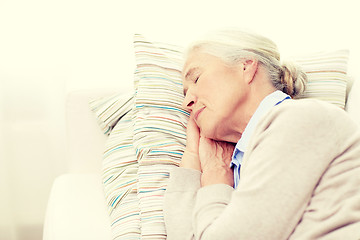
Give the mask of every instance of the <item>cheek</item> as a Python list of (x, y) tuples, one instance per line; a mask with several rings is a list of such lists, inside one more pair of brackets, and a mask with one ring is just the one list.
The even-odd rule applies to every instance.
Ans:
[(204, 113), (200, 122), (199, 123), (200, 126), (199, 127), (202, 135), (209, 138), (214, 139), (217, 134), (217, 130), (222, 123), (221, 122), (220, 115), (216, 112), (211, 111), (207, 109), (202, 113)]
[[(207, 123), (206, 124), (206, 134), (212, 135), (210, 136), (215, 139), (222, 140), (222, 136), (226, 135), (228, 133), (232, 130), (234, 122), (236, 119), (235, 113), (238, 106), (237, 107), (238, 102), (230, 97), (226, 98), (224, 98), (216, 102), (217, 106), (211, 117), (206, 118)], [(205, 131), (205, 127), (204, 125), (204, 129)]]

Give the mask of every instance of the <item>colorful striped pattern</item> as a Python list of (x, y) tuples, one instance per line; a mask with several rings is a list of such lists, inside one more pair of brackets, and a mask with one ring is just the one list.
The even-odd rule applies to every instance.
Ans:
[(337, 50), (339, 51), (327, 52), (322, 52), (292, 59), (299, 64), (306, 73), (308, 77), (308, 81), (305, 92), (303, 94), (300, 98), (316, 98), (331, 103), (344, 109), (345, 107), (347, 83), (348, 82), (347, 71), (349, 52), (348, 50)]
[(152, 43), (148, 41), (140, 35), (135, 35), (135, 57), (137, 66), (135, 75), (138, 80), (137, 91), (135, 98), (134, 143), (139, 164), (138, 177), (138, 192), (141, 226), (141, 239), (166, 239), (166, 234), (163, 216), (163, 198), (166, 187), (170, 169), (177, 166), (181, 159), (185, 147), (186, 139), (186, 125), (189, 114), (180, 106), (184, 97), (181, 76), (182, 49), (175, 46), (159, 43)]
[(140, 239), (140, 222), (138, 192), (138, 162), (135, 154), (135, 150), (133, 144), (133, 122), (132, 120), (134, 111), (132, 109), (119, 120), (108, 138), (104, 154), (103, 167), (103, 181), (105, 196), (107, 201), (113, 235), (113, 239)]
[(165, 192), (170, 169), (179, 165), (186, 141), (186, 124), (189, 114), (180, 106), (184, 98), (181, 77), (182, 49), (166, 44), (148, 42), (140, 35), (135, 35), (134, 44), (137, 67), (134, 78), (135, 94), (125, 95), (117, 95), (92, 101), (90, 105), (92, 110), (97, 116), (99, 124), (105, 134), (109, 134), (104, 154), (103, 171), (104, 190), (112, 225), (113, 239), (166, 239), (166, 234), (162, 210), (164, 193)]
[(133, 104), (133, 93), (128, 94), (115, 94), (108, 97), (104, 97), (90, 101), (90, 108), (95, 114), (97, 118), (98, 123), (103, 133), (109, 135), (111, 131), (116, 124), (119, 119), (123, 116), (132, 108)]
[(103, 182), (105, 197), (107, 202), (113, 236), (113, 239), (140, 239), (140, 222), (138, 192), (138, 163), (133, 145), (133, 120), (134, 93), (129, 94), (117, 94), (107, 97), (97, 99), (90, 102), (90, 108), (95, 114), (102, 131), (109, 136), (106, 142), (103, 161)]

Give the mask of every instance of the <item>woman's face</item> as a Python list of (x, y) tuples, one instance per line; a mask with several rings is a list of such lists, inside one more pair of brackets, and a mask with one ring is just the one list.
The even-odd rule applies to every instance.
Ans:
[(196, 52), (190, 54), (185, 64), (183, 71), (183, 80), (185, 99), (182, 105), (193, 114), (196, 123), (200, 129), (202, 135), (217, 140), (229, 141), (233, 139), (236, 141), (240, 138), (241, 134), (239, 130), (239, 116), (241, 116), (241, 107), (246, 101), (249, 92), (248, 87), (244, 80), (244, 69), (241, 63), (235, 66), (226, 65), (220, 58), (204, 53)]

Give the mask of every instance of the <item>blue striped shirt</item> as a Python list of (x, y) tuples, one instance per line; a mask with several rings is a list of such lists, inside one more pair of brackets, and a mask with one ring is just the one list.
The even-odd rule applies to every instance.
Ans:
[(290, 96), (286, 94), (281, 91), (277, 90), (264, 98), (259, 105), (257, 109), (251, 118), (235, 147), (232, 158), (231, 165), (234, 171), (234, 189), (238, 186), (240, 178), (240, 170), (243, 158), (245, 152), (251, 136), (259, 121), (267, 112), (271, 110), (271, 108), (287, 99), (290, 99)]

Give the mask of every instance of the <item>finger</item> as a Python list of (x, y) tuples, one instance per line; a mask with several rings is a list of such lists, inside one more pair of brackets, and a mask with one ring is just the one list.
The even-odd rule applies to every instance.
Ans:
[(222, 150), (223, 157), (225, 162), (229, 162), (230, 163), (231, 161), (234, 149), (234, 145), (232, 143), (226, 142), (218, 142), (219, 146), (221, 147), (223, 151)]
[(200, 136), (199, 143), (199, 150), (201, 147), (202, 151), (209, 153), (210, 155), (212, 150), (213, 152), (214, 142), (215, 144), (214, 140), (207, 138), (203, 136)]
[(216, 147), (213, 140), (210, 139), (202, 136), (200, 136), (199, 145), (199, 155), (200, 161), (202, 165), (206, 165), (207, 163), (212, 161), (212, 160), (216, 155)]
[(193, 116), (191, 114), (188, 122), (187, 125), (187, 135), (190, 135), (191, 138), (196, 138), (198, 142), (198, 138), (200, 137), (200, 131), (194, 120)]
[(183, 155), (182, 159), (179, 165), (181, 167), (185, 168), (189, 168), (201, 171), (201, 166), (200, 161), (198, 155), (191, 152), (185, 150), (184, 154)]
[(187, 125), (186, 136), (186, 150), (184, 151), (190, 152), (197, 155), (199, 154), (199, 140), (200, 136), (199, 129), (196, 124), (193, 118), (192, 114), (191, 114)]

